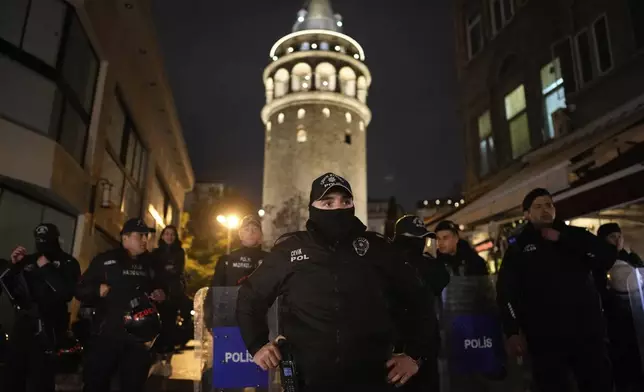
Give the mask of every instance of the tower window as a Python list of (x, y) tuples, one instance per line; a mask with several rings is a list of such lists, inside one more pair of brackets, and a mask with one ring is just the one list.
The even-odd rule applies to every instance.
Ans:
[(266, 125), (266, 130), (270, 132), (272, 128), (272, 124), (269, 120)]
[(363, 121), (360, 121), (359, 124), (359, 129), (360, 131), (364, 131), (365, 129), (365, 125)]
[(284, 122), (285, 117), (283, 113), (279, 113), (278, 116), (278, 123), (281, 124)]
[(345, 132), (345, 136), (344, 141), (345, 143), (350, 145), (352, 143), (352, 139), (351, 130), (349, 129), (348, 128)]
[(297, 132), (297, 140), (299, 143), (303, 143), (307, 141), (307, 134), (306, 130), (302, 129), (299, 129)]
[(350, 112), (346, 112), (345, 115), (345, 116), (347, 123), (351, 123), (352, 121), (352, 116)]
[(325, 117), (328, 118), (330, 117), (330, 112), (329, 108), (326, 108), (326, 107), (322, 109), (322, 112)]
[(305, 114), (306, 114), (306, 110), (301, 108), (301, 109), (298, 110), (297, 114), (297, 118), (300, 119), (304, 118)]

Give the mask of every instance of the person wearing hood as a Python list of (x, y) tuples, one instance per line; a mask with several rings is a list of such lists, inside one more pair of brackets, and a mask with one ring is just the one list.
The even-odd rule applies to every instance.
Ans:
[(466, 241), (461, 239), (459, 235), (459, 227), (453, 221), (445, 220), (438, 223), (435, 229), (437, 239), (438, 255), (437, 259), (445, 264), (451, 276), (477, 276), (488, 275), (488, 269), (485, 260), (478, 255)]
[(603, 271), (598, 271), (595, 276), (602, 299), (610, 344), (609, 350), (613, 366), (614, 378), (616, 392), (627, 392), (644, 391), (644, 375), (638, 341), (630, 303), (630, 292), (634, 287), (638, 287), (634, 273), (635, 269), (644, 267), (644, 264), (637, 254), (627, 251), (624, 247), (624, 240), (620, 226), (616, 223), (608, 223), (599, 227), (597, 234), (599, 238), (616, 247), (618, 253), (617, 260), (607, 274)]
[[(427, 230), (424, 223), (420, 217), (412, 215), (406, 215), (395, 221), (394, 232), (391, 242), (396, 250), (400, 252), (404, 260), (414, 268), (425, 286), (425, 294), (431, 304), (434, 304), (435, 298), (440, 298), (442, 292), (450, 280), (450, 275), (446, 268), (445, 264), (435, 259), (425, 252), (427, 245), (427, 240), (431, 238), (436, 239), (435, 234)], [(403, 391), (417, 391), (436, 392), (440, 391), (440, 383), (438, 367), (438, 358), (440, 343), (440, 334), (437, 328), (435, 334), (435, 349), (428, 358), (427, 363), (420, 367), (419, 372), (408, 384), (403, 387)], [(410, 316), (406, 312), (400, 317), (403, 322)], [(438, 323), (435, 313), (433, 313), (433, 322)], [(406, 331), (402, 331), (403, 337)]]
[[(313, 181), (310, 194), (309, 215), (305, 231), (290, 233), (280, 237), (264, 262), (240, 287), (237, 305), (237, 318), (243, 339), (256, 364), (265, 370), (278, 367), (281, 356), (276, 344), (270, 341), (266, 315), (271, 304), (281, 295), (281, 332), (290, 344), (298, 369), (296, 377), (301, 390), (306, 392), (368, 390), (374, 392), (389, 390), (392, 384), (404, 384), (417, 373), (432, 350), (435, 324), (431, 315), (431, 306), (422, 292), (423, 288), (412, 267), (404, 264), (388, 242), (379, 234), (366, 231), (364, 224), (356, 217), (351, 186), (344, 178), (328, 172)], [(395, 334), (394, 309), (408, 309), (410, 316), (404, 343), (405, 353), (394, 354)]]
[(62, 250), (59, 241), (60, 234), (56, 225), (48, 223), (42, 223), (34, 229), (36, 252), (29, 255), (24, 247), (19, 246), (12, 251), (9, 267), (1, 271), (3, 286), (15, 292), (9, 294), (21, 303), (15, 304), (16, 317), (8, 347), (5, 382), (6, 391), (34, 391), (53, 392), (55, 388), (55, 367), (53, 360), (55, 353), (67, 335), (69, 321), (68, 304), (72, 299), (80, 273), (80, 265), (76, 259)]
[(176, 321), (180, 303), (184, 295), (183, 277), (185, 264), (185, 252), (178, 237), (178, 232), (176, 227), (172, 225), (168, 225), (161, 231), (158, 243), (158, 247), (152, 251), (152, 259), (154, 263), (155, 279), (162, 283), (167, 299), (158, 305), (158, 309), (161, 317), (162, 325), (162, 329), (156, 345), (160, 353), (169, 353), (174, 351), (175, 344), (178, 343), (176, 335), (177, 328)]
[(533, 377), (539, 390), (557, 392), (571, 391), (570, 374), (575, 378), (579, 392), (612, 392), (613, 386), (610, 361), (607, 350), (605, 325), (602, 313), (601, 301), (593, 279), (593, 271), (601, 271), (605, 274), (615, 262), (617, 249), (584, 229), (567, 225), (556, 218), (556, 211), (552, 197), (547, 190), (538, 187), (527, 194), (522, 204), (525, 218), (528, 222), (523, 231), (515, 238), (509, 238), (510, 246), (505, 254), (499, 271), (497, 283), (497, 299), (502, 323), (507, 340), (506, 347), (510, 356), (520, 357), (529, 352), (532, 361)]

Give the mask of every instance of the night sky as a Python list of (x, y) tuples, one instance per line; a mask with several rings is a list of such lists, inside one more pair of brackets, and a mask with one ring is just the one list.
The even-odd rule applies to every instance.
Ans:
[[(374, 0), (334, 0), (334, 11), (343, 15), (344, 33), (356, 39), (365, 48), (366, 62), (374, 78), (367, 98), (374, 117), (368, 129), (368, 198), (387, 198), (394, 194), (408, 209), (419, 199), (452, 195), (455, 185), (462, 181), (463, 173), (462, 137), (457, 129), (456, 116), (453, 24), (450, 0), (401, 0), (383, 3), (388, 7), (373, 8)], [(261, 202), (263, 163), (264, 128), (259, 115), (265, 100), (262, 71), (269, 62), (268, 52), (276, 40), (290, 32), (304, 0), (248, 0), (244, 1), (198, 0), (178, 0), (154, 0), (153, 11), (166, 69), (198, 181), (214, 181), (232, 185), (260, 207)]]

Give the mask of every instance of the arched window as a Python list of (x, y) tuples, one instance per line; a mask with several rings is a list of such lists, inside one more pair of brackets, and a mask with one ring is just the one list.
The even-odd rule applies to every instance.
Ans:
[(266, 125), (266, 129), (269, 133), (270, 132), (272, 128), (272, 124), (269, 120)]
[(336, 71), (335, 67), (331, 64), (327, 62), (322, 63), (318, 64), (315, 70), (315, 75), (316, 89), (320, 91), (335, 91), (336, 87)]
[(283, 113), (279, 113), (278, 116), (278, 123), (281, 124), (284, 122), (285, 117)]
[(351, 123), (352, 121), (352, 114), (350, 112), (346, 112), (345, 115), (345, 116), (347, 123)]
[(356, 93), (356, 74), (352, 68), (348, 67), (344, 67), (339, 71), (340, 86), (342, 93), (351, 97), (355, 97)]
[(345, 131), (344, 142), (347, 144), (352, 144), (352, 134), (350, 129), (346, 129)]
[(274, 82), (272, 78), (268, 78), (265, 82), (266, 98), (266, 102), (269, 103), (273, 100), (274, 94)]
[(311, 89), (312, 68), (308, 64), (304, 63), (298, 63), (292, 68), (291, 88), (293, 92), (303, 91), (307, 91)]
[(282, 69), (277, 70), (274, 76), (274, 97), (279, 98), (285, 95), (288, 91), (289, 76), (289, 72), (285, 69), (281, 68)]
[(365, 129), (365, 123), (362, 121), (360, 121), (359, 124), (359, 129), (360, 131), (364, 131)]
[(366, 103), (367, 97), (367, 84), (366, 79), (364, 76), (360, 76), (357, 80), (357, 96), (360, 101), (364, 103)]
[(302, 108), (300, 108), (297, 113), (297, 118), (300, 119), (304, 118), (305, 114), (306, 114), (306, 110)]
[(299, 129), (297, 132), (297, 140), (299, 143), (303, 143), (307, 141), (307, 134), (306, 130), (302, 129)]
[(330, 109), (325, 107), (325, 108), (322, 109), (322, 112), (325, 117), (328, 118), (330, 117)]

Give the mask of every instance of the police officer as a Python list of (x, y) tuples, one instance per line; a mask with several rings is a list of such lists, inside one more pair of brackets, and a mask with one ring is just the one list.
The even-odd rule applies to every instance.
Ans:
[[(142, 219), (130, 219), (125, 223), (121, 232), (122, 247), (105, 252), (95, 257), (83, 275), (77, 289), (77, 297), (80, 301), (96, 304), (95, 328), (90, 349), (86, 352), (83, 375), (86, 392), (104, 392), (110, 390), (110, 382), (114, 373), (120, 371), (121, 392), (143, 392), (151, 363), (151, 356), (148, 350), (149, 344), (159, 332), (160, 327), (159, 316), (154, 308), (146, 304), (147, 298), (158, 303), (165, 299), (165, 295), (153, 278), (151, 257), (147, 251), (148, 235), (155, 230), (147, 227)], [(127, 326), (136, 321), (141, 328), (134, 330)], [(151, 328), (147, 329), (145, 323), (149, 324)]]
[(36, 245), (36, 252), (29, 255), (24, 247), (19, 246), (11, 254), (11, 266), (4, 276), (3, 281), (7, 288), (15, 289), (20, 294), (10, 293), (18, 302), (16, 308), (16, 318), (9, 342), (6, 370), (6, 391), (23, 391), (46, 392), (55, 390), (55, 369), (54, 360), (56, 350), (66, 337), (69, 323), (68, 303), (73, 297), (75, 286), (80, 275), (80, 267), (78, 261), (62, 250), (59, 242), (60, 232), (54, 224), (44, 223), (36, 227), (34, 234)]
[[(305, 231), (292, 233), (280, 237), (264, 262), (241, 286), (238, 297), (237, 316), (242, 336), (255, 363), (264, 369), (276, 368), (281, 357), (276, 345), (268, 340), (267, 311), (278, 296), (282, 296), (281, 331), (291, 344), (298, 367), (298, 379), (304, 392), (366, 390), (374, 392), (388, 390), (392, 384), (403, 384), (416, 374), (430, 351), (435, 325), (430, 315), (428, 302), (422, 294), (422, 287), (410, 266), (406, 267), (383, 237), (375, 233), (367, 232), (366, 228), (354, 214), (353, 196), (350, 184), (338, 175), (328, 173), (313, 181), (310, 197), (309, 216)], [(393, 355), (394, 333), (393, 307), (408, 308), (410, 316), (404, 354)]]
[(611, 370), (605, 340), (605, 332), (600, 299), (590, 271), (600, 270), (607, 271), (616, 260), (616, 249), (583, 229), (569, 226), (556, 219), (556, 211), (551, 195), (547, 190), (539, 188), (527, 193), (522, 205), (527, 224), (521, 233), (511, 242), (500, 268), (497, 284), (497, 296), (509, 354), (515, 356), (523, 356), (527, 351), (531, 355), (534, 380), (540, 391), (569, 392), (569, 372), (574, 375), (580, 392), (612, 392)]
[(454, 276), (477, 276), (488, 275), (488, 270), (485, 260), (478, 255), (472, 248), (467, 241), (460, 238), (459, 231), (459, 226), (450, 220), (445, 220), (438, 223), (435, 229), (437, 239), (438, 255), (437, 259), (446, 265), (450, 274)]
[(211, 286), (215, 287), (228, 286), (237, 286), (257, 268), (263, 261), (268, 253), (261, 249), (262, 237), (261, 222), (251, 214), (243, 218), (240, 223), (239, 236), (242, 247), (227, 255), (223, 255), (217, 262)]
[[(425, 253), (428, 238), (435, 238), (435, 234), (427, 230), (421, 218), (413, 215), (405, 215), (395, 222), (392, 244), (402, 255), (403, 259), (412, 265), (425, 285), (425, 294), (433, 305), (435, 298), (440, 298), (441, 293), (450, 281), (450, 276), (444, 264)], [(435, 334), (435, 349), (428, 358), (427, 363), (420, 367), (419, 372), (403, 389), (408, 391), (440, 392), (440, 383), (438, 367), (438, 349), (440, 345), (440, 335), (437, 328)], [(433, 321), (437, 323), (435, 312)]]

